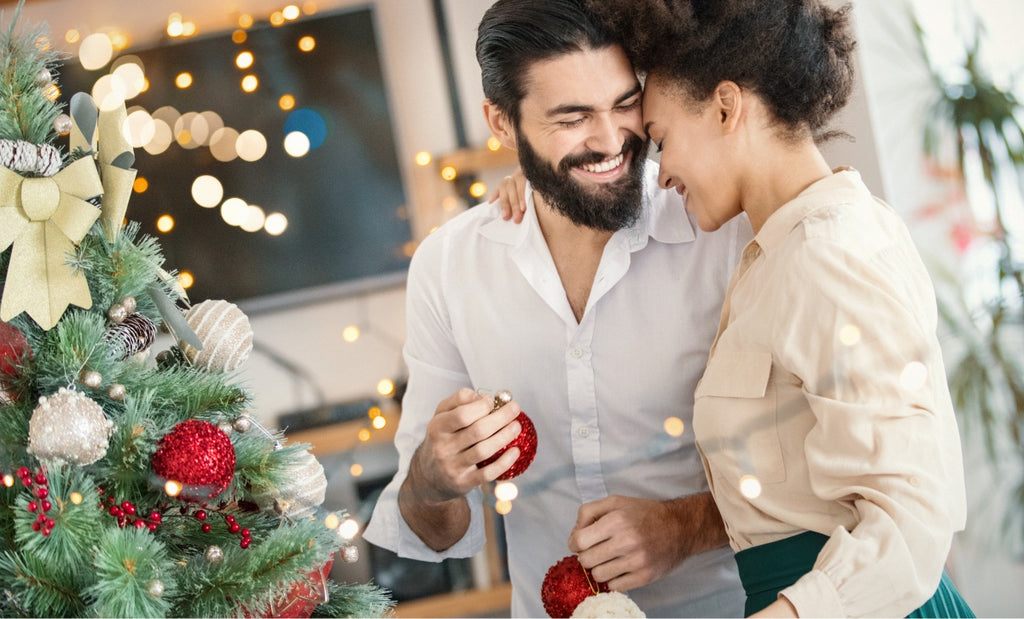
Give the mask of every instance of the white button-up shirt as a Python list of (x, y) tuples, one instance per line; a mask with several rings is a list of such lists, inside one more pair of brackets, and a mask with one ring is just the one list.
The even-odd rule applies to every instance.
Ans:
[(841, 171), (817, 182), (770, 216), (744, 253), (721, 318), (721, 330), (697, 392), (695, 429), (715, 498), (736, 551), (813, 530), (830, 537), (812, 570), (784, 592), (802, 617), (906, 616), (935, 593), (953, 534), (965, 524), (965, 493), (960, 442), (936, 333), (937, 313), (933, 287), (903, 222), (887, 205), (873, 198), (855, 171)]
[[(548, 568), (569, 553), (567, 541), (580, 505), (612, 494), (666, 500), (708, 490), (690, 429), (694, 387), (706, 364), (729, 274), (751, 233), (744, 218), (711, 235), (698, 231), (677, 194), (657, 188), (657, 166), (651, 163), (645, 173), (644, 213), (632, 227), (615, 232), (605, 248), (582, 320), (577, 323), (537, 221), (529, 188), (527, 213), (521, 226), (501, 219), (496, 205), (478, 205), (447, 223), (424, 240), (410, 264), (407, 295), (407, 341), (403, 352), (410, 374), (395, 442), (400, 455), (397, 475), (381, 494), (364, 537), (403, 556), (428, 561), (474, 555), (484, 544), (482, 508), (479, 489), (470, 494), (471, 524), (464, 538), (442, 553), (432, 551), (410, 530), (399, 513), (396, 495), (438, 402), (462, 387), (510, 391), (536, 426), (538, 437), (537, 457), (526, 472), (514, 480), (520, 491), (505, 519), (513, 616), (545, 617), (540, 588)], [(740, 616), (743, 598), (730, 549), (723, 548), (688, 559), (660, 581), (628, 593), (649, 616)], [(669, 416), (683, 420), (686, 430), (681, 436), (670, 436), (663, 427)]]

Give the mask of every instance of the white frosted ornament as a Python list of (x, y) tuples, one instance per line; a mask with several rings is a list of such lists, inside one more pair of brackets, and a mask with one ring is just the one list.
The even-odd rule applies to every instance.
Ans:
[(187, 322), (204, 346), (199, 351), (185, 341), (181, 342), (182, 351), (190, 363), (210, 370), (233, 371), (239, 367), (246, 361), (253, 346), (253, 332), (248, 317), (234, 304), (224, 300), (207, 300), (192, 306), (185, 315)]
[(29, 423), (29, 438), (28, 451), (43, 461), (89, 465), (106, 455), (109, 437), (114, 427), (113, 422), (106, 418), (100, 405), (78, 391), (60, 388), (56, 394), (39, 398), (39, 403), (34, 410)]
[(293, 519), (301, 519), (312, 515), (317, 507), (323, 503), (326, 495), (327, 482), (323, 467), (313, 454), (307, 450), (298, 457), (295, 462), (286, 468), (284, 475), (286, 481), (278, 487), (276, 493), (263, 493), (255, 497), (257, 504), (264, 510), (281, 510), (275, 504), (285, 505), (283, 515)]
[(577, 605), (570, 617), (576, 619), (613, 617), (624, 618), (645, 618), (646, 614), (626, 595), (620, 592), (612, 591), (608, 592), (601, 592), (587, 597)]

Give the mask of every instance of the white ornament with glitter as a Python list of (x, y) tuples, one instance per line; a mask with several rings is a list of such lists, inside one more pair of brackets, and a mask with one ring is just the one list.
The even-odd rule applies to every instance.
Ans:
[(113, 422), (106, 418), (100, 405), (78, 391), (60, 388), (56, 394), (40, 397), (38, 406), (34, 410), (29, 423), (29, 438), (28, 451), (43, 461), (84, 465), (91, 464), (106, 455), (109, 437), (114, 427)]

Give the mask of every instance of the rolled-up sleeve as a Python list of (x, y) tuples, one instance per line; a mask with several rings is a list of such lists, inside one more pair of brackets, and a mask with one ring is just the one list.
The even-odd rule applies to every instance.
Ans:
[(364, 538), (371, 543), (392, 550), (400, 556), (425, 561), (437, 562), (449, 557), (458, 558), (471, 556), (483, 548), (485, 540), (480, 490), (474, 490), (467, 497), (471, 512), (471, 522), (467, 533), (456, 543), (442, 552), (433, 551), (411, 530), (399, 511), (398, 492), (408, 472), (412, 456), (423, 440), (427, 426), (439, 402), (461, 388), (471, 384), (454, 341), (444, 293), (446, 272), (444, 238), (431, 236), (421, 244), (410, 265), (407, 288), (406, 315), (407, 332), (403, 356), (409, 371), (409, 382), (403, 399), (401, 416), (394, 441), (399, 457), (397, 472), (379, 496), (369, 523), (364, 532)]

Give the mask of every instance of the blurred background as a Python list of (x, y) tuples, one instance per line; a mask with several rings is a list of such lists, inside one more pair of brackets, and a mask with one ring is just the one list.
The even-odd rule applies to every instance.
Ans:
[[(252, 415), (269, 427), (287, 428), (290, 440), (310, 442), (328, 472), (328, 507), (347, 510), (364, 526), (377, 494), (393, 472), (397, 458), (391, 444), (406, 372), (402, 360), (405, 270), (419, 240), (444, 221), (485, 198), (515, 163), (490, 137), (481, 113), (482, 94), (473, 50), (477, 23), (490, 2), (477, 0), (165, 0), (130, 3), (111, 0), (28, 0), (22, 19), (50, 24), (50, 43), (68, 55), (54, 96), (67, 100), (77, 91), (91, 92), (100, 105), (126, 103), (138, 174), (127, 216), (158, 239), (193, 303), (212, 297), (238, 303), (253, 323), (256, 347), (242, 374), (257, 398)], [(936, 283), (950, 386), (957, 403), (968, 471), (969, 519), (951, 554), (949, 571), (980, 617), (1024, 615), (1024, 354), (1024, 193), (1021, 79), (1024, 75), (1024, 4), (1018, 0), (853, 0), (858, 43), (858, 89), (837, 125), (852, 137), (826, 146), (832, 165), (852, 165), (907, 221)], [(362, 543), (359, 562), (336, 566), (335, 578), (352, 582), (372, 579), (394, 591), (400, 616), (508, 616), (500, 511), (515, 508), (491, 496), (490, 541), (479, 557), (435, 565), (406, 561)], [(0, 1), (6, 23), (17, 3)]]

